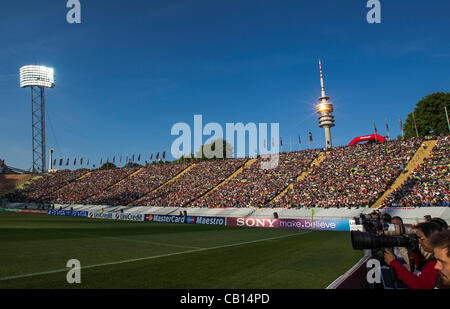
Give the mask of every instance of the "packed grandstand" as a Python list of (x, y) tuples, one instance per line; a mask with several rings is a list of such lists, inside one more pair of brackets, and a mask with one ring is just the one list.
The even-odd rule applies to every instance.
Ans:
[[(405, 140), (394, 140), (383, 143), (368, 143), (351, 146), (334, 147), (331, 151), (309, 150), (281, 153), (279, 164), (275, 169), (261, 169), (263, 158), (249, 158), (227, 159), (182, 163), (151, 164), (144, 167), (133, 167), (115, 168), (106, 170), (96, 169), (62, 170), (37, 176), (23, 188), (5, 196), (11, 202), (132, 206), (218, 207), (282, 207), (291, 208), (314, 207), (371, 207), (393, 184), (400, 175), (407, 172), (407, 166), (420, 147), (425, 147), (423, 138), (413, 138)], [(416, 166), (405, 182), (383, 200), (382, 207), (400, 206), (414, 207), (421, 206), (450, 206), (449, 188), (450, 180), (449, 170), (450, 136), (440, 136), (437, 140), (429, 156)], [(314, 161), (320, 156), (326, 156), (322, 162)]]

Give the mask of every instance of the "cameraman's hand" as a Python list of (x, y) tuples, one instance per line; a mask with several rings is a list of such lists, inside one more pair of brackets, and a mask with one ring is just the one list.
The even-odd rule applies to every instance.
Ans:
[(392, 251), (387, 249), (385, 249), (384, 260), (386, 264), (390, 266), (393, 260), (397, 259), (396, 258)]

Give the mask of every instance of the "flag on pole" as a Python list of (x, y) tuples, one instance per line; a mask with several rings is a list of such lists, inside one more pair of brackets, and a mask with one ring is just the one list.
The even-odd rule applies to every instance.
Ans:
[(139, 154), (138, 159), (139, 163), (141, 159), (141, 155)]
[(313, 133), (309, 132), (309, 141), (310, 143), (314, 141), (313, 140), (312, 134)]
[(122, 155), (121, 154), (119, 163), (121, 163), (122, 159)]
[(150, 161), (154, 160), (153, 159), (153, 152), (150, 157)]
[(67, 158), (66, 165), (67, 167), (69, 164), (69, 158)]
[(156, 160), (159, 160), (159, 151), (156, 156)]
[(132, 162), (134, 162), (134, 159), (135, 155), (133, 153), (132, 158)]
[(399, 116), (400, 129), (402, 134), (402, 137), (404, 137), (404, 131), (401, 119)]
[(56, 159), (54, 159), (53, 166), (56, 166)]
[(80, 160), (80, 164), (82, 167), (83, 162), (83, 158), (81, 158)]
[(447, 120), (449, 130), (450, 132), (450, 123), (448, 115), (447, 107), (446, 106), (444, 107), (445, 111)]
[(101, 157), (100, 165), (102, 165), (102, 159)]
[(282, 141), (282, 137), (280, 137), (280, 146), (282, 147), (283, 146)]
[(90, 163), (90, 159), (88, 158), (87, 165), (88, 167)]
[(63, 162), (63, 159), (60, 159), (59, 164), (59, 166), (62, 166)]
[(75, 157), (74, 162), (74, 166), (76, 166), (76, 163), (77, 159)]
[(165, 159), (165, 150), (163, 153), (163, 159)]
[(301, 145), (301, 138), (299, 134), (298, 137), (299, 145)]
[(387, 120), (386, 118), (386, 128), (388, 136), (388, 140), (390, 138), (390, 134)]
[(416, 132), (416, 137), (418, 137), (418, 133), (415, 117), (415, 113), (413, 112), (414, 127)]
[(377, 133), (377, 129), (375, 123), (376, 122), (373, 122), (375, 135), (379, 134)]

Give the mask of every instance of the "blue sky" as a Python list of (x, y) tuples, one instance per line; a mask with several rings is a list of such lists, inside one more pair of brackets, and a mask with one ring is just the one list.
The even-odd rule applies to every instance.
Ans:
[(214, 1), (193, 0), (133, 1), (81, 0), (82, 24), (68, 24), (66, 20), (66, 1), (33, 1), (15, 0), (2, 3), (0, 14), (0, 156), (11, 166), (27, 169), (32, 165), (30, 90), (19, 88), (18, 73), (21, 66), (29, 64), (47, 65), (55, 68), (56, 87), (46, 92), (47, 117), (47, 147), (55, 148), (55, 158), (82, 157), (97, 161), (101, 158), (139, 154), (147, 157), (152, 153), (167, 151), (171, 160), (170, 147), (176, 137), (170, 134), (171, 127), (178, 122), (193, 124), (194, 114), (202, 114), (204, 123), (217, 122), (223, 125), (230, 122), (279, 123), (285, 151), (290, 149), (289, 141), (292, 137), (293, 148), (297, 150), (297, 135), (301, 135), (303, 149), (307, 146), (308, 131), (312, 132), (314, 139), (311, 147), (324, 147), (324, 132), (319, 128), (314, 106), (320, 94), (318, 59), (322, 58), (327, 93), (335, 107), (336, 127), (331, 129), (334, 145), (347, 145), (354, 137), (373, 133), (373, 120), (381, 134), (385, 134), (385, 118), (389, 123), (391, 136), (400, 135), (399, 116), (404, 121), (419, 100), (430, 93), (449, 90), (450, 80), (450, 2), (442, 0), (382, 0), (382, 24), (370, 24), (366, 22), (367, 1), (341, 0), (291, 1), (240, 0)]

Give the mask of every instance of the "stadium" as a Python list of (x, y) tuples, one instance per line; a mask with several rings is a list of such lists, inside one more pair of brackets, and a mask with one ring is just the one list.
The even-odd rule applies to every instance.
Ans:
[[(327, 151), (303, 151), (280, 154), (280, 165), (274, 170), (262, 171), (257, 167), (262, 159), (227, 159), (185, 163), (169, 163), (127, 168), (63, 170), (34, 176), (18, 189), (3, 196), (2, 227), (3, 247), (9, 249), (2, 256), (3, 267), (0, 286), (14, 288), (59, 287), (67, 269), (48, 269), (48, 265), (57, 265), (59, 261), (74, 255), (87, 264), (83, 273), (86, 288), (123, 287), (154, 288), (326, 288), (363, 258), (363, 252), (352, 250), (349, 234), (353, 218), (373, 211), (372, 206), (402, 218), (408, 224), (419, 223), (425, 215), (447, 219), (450, 215), (448, 205), (448, 163), (450, 137), (444, 136), (436, 139), (414, 139), (340, 147)], [(2, 177), (16, 183), (31, 175), (7, 175)], [(135, 280), (141, 276), (147, 278), (146, 272), (159, 273), (154, 280)], [(320, 272), (329, 258), (336, 263), (325, 272)], [(323, 174), (327, 174), (330, 169), (341, 171), (324, 180)], [(213, 268), (215, 281), (204, 280)], [(353, 281), (349, 272), (341, 284)], [(119, 276), (124, 271), (129, 275), (130, 282)], [(37, 263), (25, 265), (30, 255)], [(371, 179), (378, 179), (369, 186), (364, 185)], [(277, 175), (268, 179), (265, 175)], [(59, 248), (53, 253), (50, 248)]]
[[(426, 286), (395, 276), (396, 267), (383, 265), (379, 280), (369, 281), (370, 261), (386, 262), (386, 254), (375, 258), (377, 249), (391, 248), (400, 260), (400, 247), (428, 259), (431, 255), (418, 232), (428, 223), (443, 233), (450, 221), (450, 124), (447, 111), (450, 106), (450, 93), (441, 90), (425, 94), (419, 103), (408, 101), (398, 109), (407, 117), (397, 137), (391, 136), (387, 119), (385, 133), (378, 130), (372, 117), (383, 117), (389, 108), (387, 104), (372, 114), (352, 106), (345, 112), (354, 113), (354, 124), (341, 113), (346, 107), (341, 101), (334, 102), (328, 94), (339, 91), (335, 86), (330, 93), (326, 63), (318, 58), (312, 58), (315, 93), (321, 92), (307, 108), (309, 115), (301, 124), (308, 125), (307, 147), (299, 135), (294, 147), (272, 130), (270, 137), (258, 132), (252, 140), (251, 125), (245, 126), (237, 140), (219, 137), (196, 143), (183, 152), (165, 150), (173, 139), (169, 130), (154, 130), (163, 137), (146, 142), (147, 133), (129, 141), (130, 151), (122, 149), (119, 137), (106, 133), (103, 138), (82, 137), (87, 146), (75, 154), (67, 149), (75, 148), (80, 139), (57, 139), (71, 129), (72, 120), (92, 131), (103, 130), (100, 125), (115, 117), (130, 115), (126, 111), (102, 110), (103, 116), (91, 119), (80, 112), (69, 112), (58, 117), (55, 130), (49, 126), (51, 134), (46, 133), (47, 108), (56, 97), (70, 102), (72, 96), (99, 94), (112, 100), (117, 96), (104, 93), (119, 90), (133, 101), (133, 86), (80, 86), (86, 75), (79, 79), (67, 77), (71, 72), (39, 65), (29, 65), (26, 58), (20, 60), (20, 87), (14, 94), (15, 100), (29, 102), (29, 91), (31, 87), (32, 125), (32, 152), (2, 141), (8, 150), (0, 151), (0, 289), (267, 289), (405, 289)], [(198, 115), (194, 109), (179, 110), (171, 106), (160, 106), (166, 127), (171, 126), (186, 115)], [(126, 128), (138, 123), (158, 122), (159, 109), (142, 121), (135, 110), (128, 122), (113, 121), (113, 127)], [(19, 134), (21, 120), (7, 126), (18, 145), (29, 138)], [(442, 272), (435, 270), (430, 288), (443, 284)], [(236, 116), (252, 112), (256, 105), (247, 109), (238, 104)], [(403, 256), (406, 267), (413, 268), (411, 256)], [(235, 153), (241, 142), (246, 146), (243, 156)], [(61, 76), (63, 90), (59, 90), (55, 70)], [(203, 112), (213, 114), (221, 109), (216, 106)], [(100, 154), (96, 144), (111, 148)], [(269, 112), (260, 118), (261, 123), (271, 116)], [(211, 123), (200, 130), (202, 135), (210, 127)], [(84, 107), (94, 107), (96, 102), (88, 102)], [(205, 80), (203, 88), (215, 84)], [(280, 127), (292, 120), (279, 121)], [(221, 122), (237, 120), (224, 117)], [(142, 72), (136, 66), (132, 74)]]

